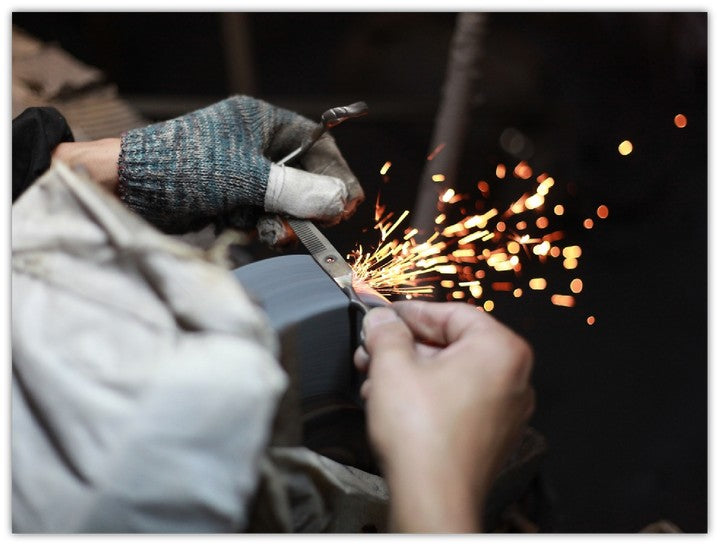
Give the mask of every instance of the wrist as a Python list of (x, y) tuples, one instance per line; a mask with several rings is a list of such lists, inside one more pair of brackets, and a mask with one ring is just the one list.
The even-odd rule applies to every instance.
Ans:
[(53, 151), (52, 157), (65, 163), (72, 168), (82, 166), (87, 172), (91, 179), (110, 191), (115, 192), (118, 184), (118, 159), (120, 152), (120, 139), (108, 138), (94, 141), (80, 142), (65, 142), (58, 145)]
[(386, 475), (391, 497), (391, 515), (392, 525), (396, 532), (429, 533), (475, 533), (481, 531), (482, 500), (472, 476), (472, 472), (466, 472), (451, 458), (433, 461), (429, 458), (415, 457), (414, 460), (407, 460), (401, 464), (397, 461), (387, 469)]

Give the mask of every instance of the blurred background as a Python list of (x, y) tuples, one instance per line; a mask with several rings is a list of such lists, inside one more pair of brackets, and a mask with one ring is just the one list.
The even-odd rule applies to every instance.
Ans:
[[(544, 276), (549, 286), (545, 291), (526, 290), (521, 299), (502, 291), (492, 294), (493, 315), (526, 336), (535, 348), (538, 404), (532, 423), (550, 445), (541, 473), (548, 501), (540, 529), (549, 532), (638, 532), (653, 521), (666, 520), (684, 532), (707, 532), (708, 485), (707, 234), (707, 13), (500, 13), (486, 13), (479, 53), (479, 76), (467, 113), (468, 125), (452, 187), (479, 199), (483, 208), (508, 206), (512, 176), (498, 177), (498, 163), (511, 170), (523, 160), (535, 174), (548, 173), (556, 183), (545, 207), (563, 204), (565, 214), (553, 216), (554, 228), (565, 232), (565, 242), (582, 247), (582, 256), (573, 272), (539, 263), (523, 277)], [(340, 251), (350, 251), (372, 223), (377, 193), (390, 210), (412, 209), (429, 152), (457, 17), (456, 13), (111, 13), (12, 13), (13, 30), (58, 47), (97, 72), (85, 72), (78, 87), (33, 88), (32, 71), (18, 61), (36, 51), (31, 40), (13, 43), (13, 116), (28, 104), (55, 103), (66, 114), (78, 139), (116, 136), (120, 129), (176, 116), (238, 93), (250, 94), (316, 119), (329, 107), (365, 100), (370, 114), (332, 131), (368, 198), (351, 221), (325, 231)], [(551, 304), (550, 294), (567, 291), (567, 283), (578, 276), (584, 283), (571, 308)], [(106, 97), (93, 116), (88, 117), (87, 89)], [(622, 156), (618, 147), (625, 139), (632, 143), (632, 152)], [(487, 181), (490, 195), (480, 195), (478, 181)], [(607, 218), (597, 217), (600, 204), (608, 208)]]

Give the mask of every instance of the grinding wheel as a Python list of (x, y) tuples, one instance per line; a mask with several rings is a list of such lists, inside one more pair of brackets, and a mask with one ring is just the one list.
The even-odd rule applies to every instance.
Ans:
[[(370, 471), (376, 469), (366, 437), (364, 409), (359, 393), (362, 378), (353, 365), (352, 355), (359, 342), (360, 318), (336, 283), (323, 271), (309, 255), (284, 255), (249, 264), (232, 271), (247, 292), (266, 313), (279, 336), (281, 347), (281, 361), (295, 385), (301, 413), (304, 445), (336, 461)], [(384, 305), (388, 300), (366, 288), (358, 295), (370, 306)]]

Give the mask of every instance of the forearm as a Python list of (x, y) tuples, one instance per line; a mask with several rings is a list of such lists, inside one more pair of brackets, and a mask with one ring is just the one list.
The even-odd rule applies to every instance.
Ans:
[(430, 465), (425, 462), (408, 464), (402, 468), (398, 468), (389, 472), (387, 477), (391, 496), (391, 527), (394, 532), (411, 533), (476, 533), (481, 531), (480, 517), (481, 503), (474, 486), (468, 479), (470, 474), (459, 471), (458, 467), (449, 460), (439, 465)]
[(118, 159), (120, 154), (121, 140), (117, 138), (107, 138), (93, 141), (81, 142), (65, 142), (58, 145), (53, 151), (52, 157), (62, 161), (72, 167), (82, 166), (86, 169), (90, 178), (113, 193), (118, 189)]

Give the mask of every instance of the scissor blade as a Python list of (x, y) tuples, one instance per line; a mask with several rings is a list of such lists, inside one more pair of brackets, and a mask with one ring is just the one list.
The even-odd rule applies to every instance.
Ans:
[(350, 266), (329, 241), (311, 221), (294, 219), (288, 219), (288, 222), (296, 234), (313, 258), (328, 275), (333, 278), (338, 285), (342, 288), (347, 288), (352, 286), (352, 277), (353, 273)]

